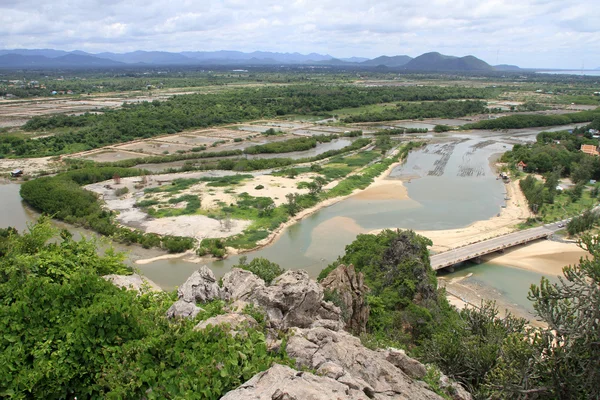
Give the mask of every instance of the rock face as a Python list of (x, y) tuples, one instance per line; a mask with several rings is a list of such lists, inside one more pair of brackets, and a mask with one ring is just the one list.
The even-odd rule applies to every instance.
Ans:
[(194, 272), (178, 290), (178, 301), (171, 306), (167, 312), (169, 318), (177, 317), (192, 318), (196, 316), (202, 309), (195, 305), (198, 302), (206, 302), (220, 297), (221, 291), (212, 271), (207, 266), (202, 266), (199, 270)]
[(234, 269), (223, 277), (222, 299), (236, 301), (241, 300), (262, 307), (266, 312), (269, 328), (278, 329), (287, 329), (293, 327), (299, 327), (304, 328), (320, 326), (324, 326), (337, 331), (343, 327), (341, 316), (341, 310), (331, 303), (323, 301), (323, 288), (313, 280), (310, 279), (306, 271), (298, 270), (290, 270), (275, 279), (270, 286), (266, 286), (263, 280), (256, 277), (248, 271)]
[(258, 374), (235, 390), (228, 392), (221, 400), (347, 400), (366, 400), (370, 399), (363, 393), (327, 377), (317, 376), (308, 372), (302, 372), (294, 370), (288, 367), (276, 364), (268, 370)]
[(425, 366), (418, 361), (407, 356), (405, 352), (401, 350), (391, 348), (386, 350), (380, 350), (379, 353), (388, 361), (395, 366), (400, 369), (405, 373), (412, 378), (417, 379), (422, 379), (427, 375), (427, 370)]
[(426, 400), (442, 399), (437, 394), (425, 388), (423, 383), (415, 381), (385, 358), (385, 354), (368, 349), (362, 345), (359, 339), (344, 331), (336, 332), (323, 328), (312, 328), (308, 329), (295, 329), (294, 334), (288, 341), (287, 352), (290, 357), (296, 359), (297, 366), (315, 369), (319, 373), (347, 386), (352, 389), (361, 391), (371, 399)]
[(369, 314), (369, 308), (366, 302), (366, 294), (370, 290), (364, 283), (364, 277), (361, 272), (357, 273), (353, 265), (346, 266), (342, 264), (332, 271), (329, 274), (321, 283), (322, 287), (326, 290), (336, 293), (339, 297), (342, 304), (342, 311), (346, 324), (345, 326), (346, 330), (359, 334), (365, 332)]
[(105, 280), (109, 281), (119, 288), (124, 288), (132, 290), (136, 290), (141, 293), (146, 289), (152, 292), (159, 292), (163, 290), (157, 284), (150, 280), (138, 274), (128, 275), (120, 275), (112, 274), (103, 276)]

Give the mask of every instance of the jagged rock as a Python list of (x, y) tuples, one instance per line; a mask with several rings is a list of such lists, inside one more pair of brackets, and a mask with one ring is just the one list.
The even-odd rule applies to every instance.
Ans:
[(418, 361), (406, 355), (406, 353), (402, 350), (391, 348), (379, 351), (385, 359), (398, 368), (399, 368), (405, 373), (412, 378), (418, 379), (422, 379), (426, 376), (427, 372), (427, 368), (422, 364)]
[(132, 290), (136, 290), (141, 293), (146, 288), (151, 292), (159, 292), (163, 290), (154, 282), (145, 277), (138, 274), (126, 275), (120, 275), (112, 274), (103, 276), (105, 280), (109, 281), (119, 288), (124, 288)]
[(366, 331), (366, 326), (369, 315), (369, 308), (366, 301), (366, 293), (370, 290), (364, 283), (364, 275), (360, 272), (357, 274), (353, 265), (346, 266), (342, 264), (332, 271), (329, 274), (321, 283), (322, 287), (326, 290), (337, 293), (342, 304), (342, 310), (346, 324), (345, 328), (350, 331), (358, 333), (362, 333)]
[(266, 282), (251, 272), (237, 268), (234, 268), (224, 276), (222, 280), (222, 285), (221, 295), (222, 299), (227, 301), (232, 299), (245, 301), (259, 288), (264, 288)]
[(195, 330), (201, 330), (205, 329), (210, 325), (214, 326), (223, 325), (228, 325), (233, 336), (235, 336), (241, 332), (240, 328), (253, 327), (259, 326), (253, 317), (247, 315), (234, 313), (232, 314), (228, 314), (218, 315), (207, 319), (201, 322), (194, 327)]
[(180, 299), (173, 304), (167, 311), (167, 318), (173, 318), (177, 317), (182, 318), (194, 318), (200, 312), (204, 310), (199, 307), (194, 303), (190, 303)]
[[(309, 329), (294, 329), (294, 335), (290, 337), (286, 349), (289, 356), (295, 359), (298, 367), (304, 367), (322, 371), (326, 375), (330, 377), (339, 375), (336, 380), (352, 389), (358, 390), (375, 399), (402, 399), (425, 400), (442, 399), (438, 395), (420, 385), (401, 370), (388, 361), (382, 353), (370, 350), (363, 346), (359, 339), (343, 331), (336, 332), (325, 328), (311, 328)], [(340, 368), (335, 368), (332, 364), (336, 365)]]
[(256, 277), (251, 272), (235, 269), (223, 276), (223, 283), (222, 298), (233, 301), (242, 300), (263, 308), (267, 317), (269, 328), (284, 329), (295, 327), (325, 326), (336, 331), (344, 327), (341, 318), (341, 310), (330, 302), (323, 302), (323, 288), (309, 277), (307, 271), (297, 270), (290, 270), (275, 279), (270, 286), (265, 286), (264, 281)]
[(445, 390), (451, 394), (453, 400), (472, 400), (471, 394), (461, 385), (457, 382), (451, 380), (450, 378), (443, 374), (441, 374), (439, 382), (440, 382), (440, 387)]
[(276, 364), (269, 369), (256, 375), (238, 388), (227, 393), (221, 400), (340, 400), (365, 400), (369, 399), (364, 393), (353, 389), (328, 377), (317, 376), (308, 372), (302, 372), (294, 370), (286, 366)]
[(195, 305), (198, 302), (206, 302), (220, 297), (220, 289), (212, 272), (208, 267), (202, 266), (199, 270), (195, 271), (178, 290), (178, 299), (167, 311), (167, 316), (171, 318), (175, 317), (194, 318), (202, 309)]
[(187, 302), (206, 302), (220, 297), (220, 288), (212, 271), (206, 266), (202, 266), (199, 270), (195, 271), (178, 290), (179, 299), (182, 299)]

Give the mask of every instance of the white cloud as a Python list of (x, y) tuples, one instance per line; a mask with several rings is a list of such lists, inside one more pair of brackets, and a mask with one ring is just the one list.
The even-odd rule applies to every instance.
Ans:
[(267, 0), (184, 0), (168, 2), (156, 0), (0, 0), (0, 48), (58, 48), (66, 50), (79, 49), (92, 52), (109, 51), (156, 50), (175, 51), (192, 50), (291, 51), (328, 53), (337, 57), (408, 54), (414, 56), (431, 50), (456, 55), (472, 54), (492, 63), (509, 63), (527, 67), (543, 66), (578, 68), (584, 60), (589, 67), (600, 66), (600, 8), (595, 0), (476, 0), (344, 0), (297, 0), (290, 2)]

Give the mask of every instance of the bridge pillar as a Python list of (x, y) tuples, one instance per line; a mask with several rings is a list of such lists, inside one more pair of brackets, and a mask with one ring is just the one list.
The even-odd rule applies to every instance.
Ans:
[(477, 257), (472, 260), (472, 261), (477, 264), (481, 264), (482, 260), (480, 256)]
[(505, 249), (501, 249), (497, 251), (498, 253), (503, 254), (505, 253)]
[(450, 265), (452, 266), (448, 266), (446, 269), (448, 270), (446, 271), (453, 272), (455, 271), (454, 265)]

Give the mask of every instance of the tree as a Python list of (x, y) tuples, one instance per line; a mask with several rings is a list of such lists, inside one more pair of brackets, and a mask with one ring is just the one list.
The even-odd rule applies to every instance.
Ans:
[(249, 271), (253, 273), (262, 279), (268, 284), (269, 284), (278, 276), (285, 272), (279, 265), (264, 258), (260, 257), (255, 258), (248, 263), (246, 255), (239, 258), (239, 264), (233, 266), (239, 268)]
[(298, 199), (299, 195), (298, 193), (288, 193), (286, 196), (287, 201), (286, 205), (286, 209), (287, 213), (291, 216), (295, 216), (298, 211), (299, 211), (300, 207), (298, 203)]

